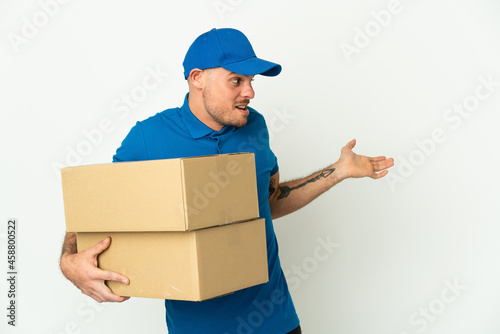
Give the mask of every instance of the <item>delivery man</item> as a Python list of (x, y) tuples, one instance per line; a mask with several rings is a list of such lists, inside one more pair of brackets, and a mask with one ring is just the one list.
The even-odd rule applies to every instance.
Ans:
[[(167, 331), (172, 334), (244, 334), (257, 333), (274, 334), (301, 333), (299, 322), (279, 260), (278, 245), (271, 220), (287, 215), (303, 207), (339, 182), (350, 177), (368, 177), (379, 179), (387, 174), (387, 169), (393, 165), (393, 159), (384, 157), (368, 157), (355, 154), (352, 150), (356, 143), (354, 139), (342, 148), (339, 161), (305, 178), (281, 183), (277, 159), (269, 146), (269, 134), (263, 116), (248, 105), (255, 95), (252, 85), (254, 75), (275, 76), (281, 72), (281, 65), (257, 58), (247, 37), (237, 29), (211, 29), (198, 37), (190, 47), (183, 62), (184, 75), (190, 89), (181, 107), (168, 109), (136, 124), (130, 131), (113, 157), (114, 162), (162, 159), (240, 152), (253, 152), (255, 157), (260, 215), (266, 222), (269, 281), (228, 295), (201, 302), (165, 300)], [(97, 269), (97, 256), (110, 245), (109, 237), (85, 251), (77, 252), (75, 233), (66, 233), (60, 265), (63, 274), (85, 294), (100, 302), (123, 302), (129, 298), (113, 294), (105, 284), (106, 279), (128, 284), (128, 278), (121, 274)]]

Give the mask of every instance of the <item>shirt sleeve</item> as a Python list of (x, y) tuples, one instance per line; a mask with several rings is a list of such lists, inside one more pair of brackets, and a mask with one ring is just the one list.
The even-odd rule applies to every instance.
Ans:
[(274, 158), (275, 164), (272, 170), (270, 175), (272, 176), (276, 174), (278, 172), (279, 168), (279, 167), (278, 163), (277, 158), (271, 150), (271, 153)]
[(130, 131), (126, 137), (122, 142), (120, 147), (117, 149), (116, 153), (113, 157), (113, 162), (137, 161), (144, 160), (148, 160), (148, 156), (145, 144), (144, 135), (141, 123), (137, 122), (136, 124)]
[(259, 117), (260, 122), (258, 123), (260, 127), (260, 128), (257, 133), (262, 133), (262, 137), (259, 136), (259, 139), (264, 140), (267, 147), (267, 157), (268, 167), (272, 167), (271, 171), (270, 176), (272, 176), (277, 173), (279, 169), (278, 160), (276, 156), (270, 147), (270, 139), (269, 132), (265, 119), (262, 115), (257, 112), (255, 112)]

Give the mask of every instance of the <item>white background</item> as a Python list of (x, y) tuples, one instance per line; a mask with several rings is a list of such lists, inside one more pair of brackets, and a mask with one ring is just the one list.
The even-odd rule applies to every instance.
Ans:
[[(251, 104), (271, 122), (272, 148), (279, 159), (281, 179), (300, 178), (337, 160), (342, 146), (354, 137), (358, 142), (355, 153), (392, 156), (397, 160), (388, 177), (382, 180), (360, 179), (344, 181), (301, 211), (275, 221), (283, 268), (287, 273), (304, 333), (333, 333), (412, 334), (416, 333), (495, 334), (500, 333), (500, 225), (500, 159), (498, 154), (500, 110), (500, 5), (495, 0), (459, 1), (401, 0), (382, 26), (372, 13), (390, 8), (390, 1), (265, 1), (261, 0), (181, 1), (70, 1), (66, 3), (4, 0), (0, 2), (0, 83), (1, 95), (0, 147), (1, 269), (6, 274), (6, 219), (18, 218), (18, 327), (7, 326), (7, 281), (0, 279), (1, 331), (12, 333), (166, 333), (162, 300), (134, 298), (122, 304), (97, 304), (79, 292), (59, 271), (58, 261), (65, 228), (60, 179), (57, 166), (108, 162), (134, 123), (167, 108), (181, 105), (187, 89), (181, 64), (188, 47), (198, 35), (214, 27), (233, 27), (242, 30), (250, 39), (258, 56), (281, 64), (284, 72), (276, 78), (256, 77), (256, 96)], [(138, 92), (148, 69), (162, 72), (158, 82), (134, 108), (125, 108), (121, 96)], [(325, 261), (315, 258), (315, 249), (329, 238), (340, 245)], [(103, 121), (110, 123), (107, 132), (90, 144), (84, 133), (94, 133)], [(467, 102), (471, 111), (461, 115), (448, 109)], [(349, 56), (341, 50), (348, 44), (357, 50)], [(442, 131), (438, 142), (430, 143), (434, 131)], [(493, 82), (488, 91), (479, 78)], [(455, 295), (446, 284), (460, 285)], [(79, 160), (69, 153), (80, 149)], [(474, 96), (477, 90), (483, 95), (481, 101)]]

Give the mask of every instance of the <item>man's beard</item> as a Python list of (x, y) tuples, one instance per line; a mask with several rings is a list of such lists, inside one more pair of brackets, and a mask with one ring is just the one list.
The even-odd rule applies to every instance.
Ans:
[(237, 128), (245, 126), (247, 122), (247, 117), (241, 120), (236, 118), (234, 114), (234, 110), (224, 111), (224, 107), (218, 104), (212, 93), (208, 87), (202, 91), (202, 96), (205, 109), (212, 118), (215, 121), (219, 124), (237, 127)]

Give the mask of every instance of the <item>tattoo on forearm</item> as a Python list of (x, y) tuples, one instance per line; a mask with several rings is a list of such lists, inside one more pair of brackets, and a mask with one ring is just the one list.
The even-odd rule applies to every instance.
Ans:
[(275, 184), (276, 183), (274, 179), (271, 178), (270, 180), (269, 191), (269, 196), (270, 198), (272, 194), (276, 191)]
[(316, 176), (308, 180), (303, 183), (291, 188), (287, 186), (285, 186), (279, 187), (280, 193), (280, 194), (277, 199), (279, 200), (280, 199), (288, 197), (291, 191), (298, 189), (304, 186), (309, 183), (315, 182), (321, 178), (325, 178), (332, 174), (335, 170), (335, 168), (330, 168), (332, 169), (326, 169)]

